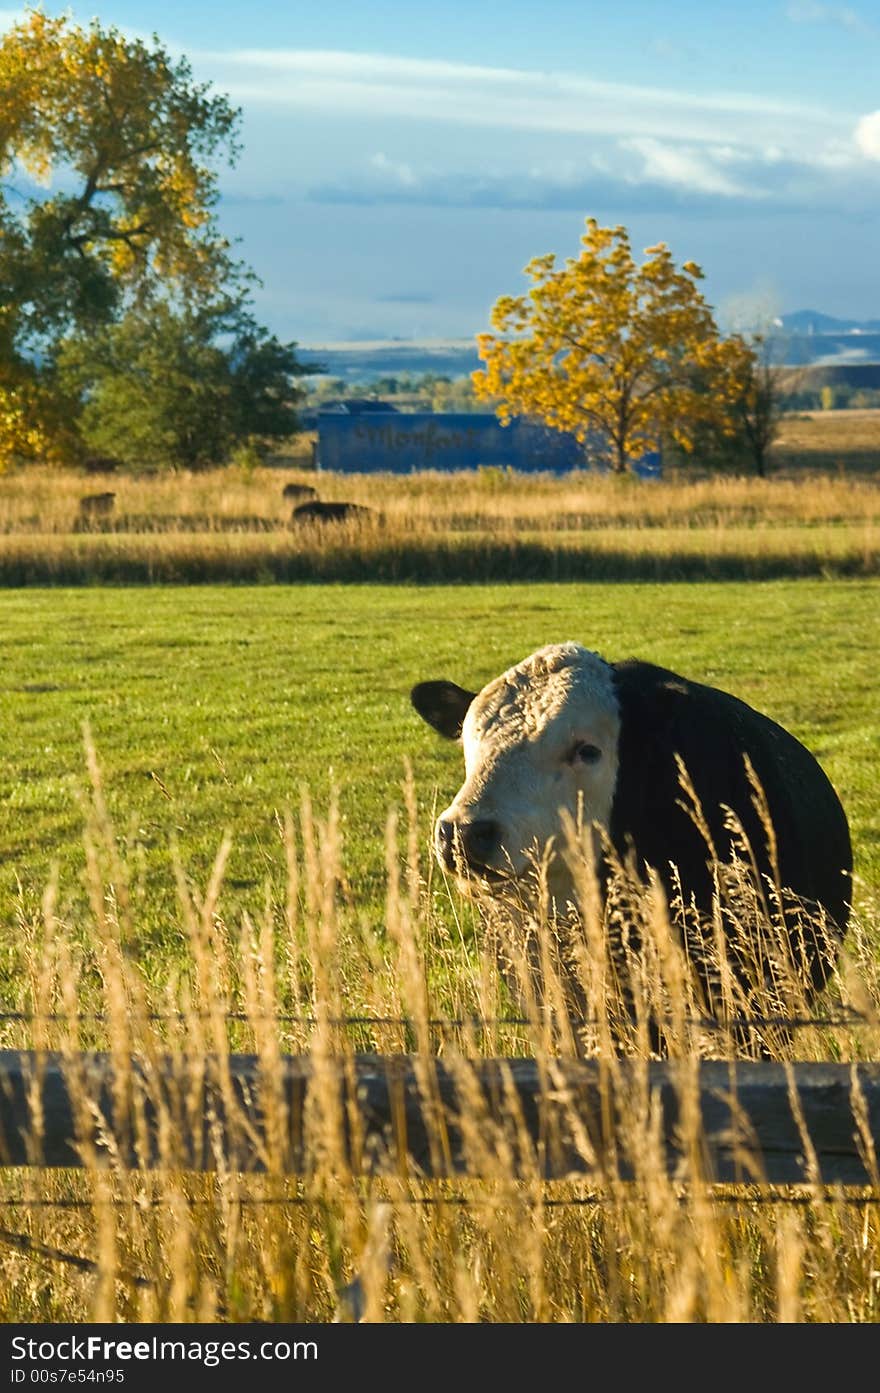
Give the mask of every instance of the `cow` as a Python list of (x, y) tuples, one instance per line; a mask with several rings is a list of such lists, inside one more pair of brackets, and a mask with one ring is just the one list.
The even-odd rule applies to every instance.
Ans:
[(80, 497), (78, 514), (73, 523), (73, 532), (105, 531), (111, 528), (116, 496), (114, 492), (107, 491), (85, 495)]
[[(847, 818), (837, 794), (816, 759), (791, 733), (735, 696), (642, 660), (609, 661), (574, 641), (545, 646), (475, 692), (445, 680), (420, 681), (410, 692), (416, 712), (442, 736), (463, 742), (465, 782), (433, 827), (436, 859), (469, 893), (520, 918), (540, 901), (555, 923), (571, 925), (583, 917), (585, 888), (593, 885), (602, 916), (603, 944), (620, 979), (628, 983), (645, 943), (644, 891), (661, 892), (664, 917), (696, 978), (697, 1000), (711, 1019), (744, 1010), (754, 1017), (769, 1009), (797, 1014), (826, 986), (847, 929), (852, 885), (852, 852)], [(575, 1011), (589, 1011), (582, 993), (574, 988)], [(594, 879), (583, 877), (586, 846)]]
[(284, 485), (282, 492), (282, 497), (286, 500), (290, 501), (294, 500), (301, 501), (315, 499), (319, 496), (317, 489), (310, 485), (290, 482)]
[(313, 500), (299, 504), (292, 509), (291, 524), (312, 523), (342, 522), (366, 519), (375, 516), (374, 511), (368, 507), (350, 502)]
[(80, 515), (87, 517), (106, 517), (114, 510), (116, 494), (108, 491), (81, 496), (79, 503)]

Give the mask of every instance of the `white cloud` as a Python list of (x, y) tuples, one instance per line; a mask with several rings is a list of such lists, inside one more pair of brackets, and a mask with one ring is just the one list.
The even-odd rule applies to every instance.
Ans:
[[(640, 178), (705, 193), (731, 197), (749, 196), (749, 190), (718, 169), (706, 153), (682, 146), (673, 147), (654, 138), (646, 137), (623, 142), (624, 146), (638, 154), (643, 162)], [(731, 162), (732, 151), (723, 149), (717, 153), (721, 162)]]
[(790, 155), (800, 155), (838, 129), (848, 134), (853, 118), (813, 106), (745, 92), (694, 92), (605, 81), (572, 74), (339, 51), (249, 50), (204, 52), (190, 55), (214, 85), (239, 102), (269, 104), (330, 116), (354, 115), (363, 120), (382, 117), (514, 130), (627, 137), (654, 137), (661, 140), (763, 145), (771, 141)]
[(386, 54), (366, 54), (334, 50), (243, 49), (231, 51), (214, 51), (200, 56), (213, 60), (232, 62), (245, 68), (327, 78), (374, 82), (397, 79), (410, 80), (416, 78), (430, 80), (501, 83), (519, 80), (527, 74), (515, 69), (496, 68), (438, 60), (404, 58)]
[(833, 205), (858, 211), (873, 205), (873, 181), (865, 177), (865, 165), (851, 133), (846, 141), (829, 140), (796, 158), (772, 144), (756, 146), (660, 139), (651, 135), (589, 143), (578, 159), (552, 157), (527, 162), (485, 157), (450, 165), (448, 159), (414, 166), (381, 153), (335, 174), (325, 170), (306, 188), (308, 199), (319, 203), (404, 204), (415, 206), (574, 209), (589, 207), (615, 208), (633, 214), (649, 211), (709, 211), (738, 216), (776, 208), (803, 213)]
[(410, 165), (404, 162), (391, 160), (383, 152), (378, 152), (371, 157), (369, 164), (381, 174), (389, 176), (404, 187), (414, 187), (418, 181), (416, 176)]
[(862, 154), (868, 158), (880, 161), (880, 110), (862, 116), (857, 124), (854, 134), (855, 141)]
[(848, 6), (823, 4), (813, 0), (791, 0), (786, 11), (788, 18), (797, 23), (824, 23), (835, 24), (858, 34), (876, 34), (877, 29), (860, 14)]
[(816, 169), (831, 171), (846, 171), (858, 163), (858, 158), (854, 151), (852, 136), (847, 139), (832, 139), (827, 141), (813, 152), (810, 162)]

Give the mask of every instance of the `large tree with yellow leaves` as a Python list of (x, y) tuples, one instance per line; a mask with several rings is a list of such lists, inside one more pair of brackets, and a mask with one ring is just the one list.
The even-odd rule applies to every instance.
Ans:
[(665, 243), (649, 248), (641, 265), (636, 263), (625, 227), (603, 228), (591, 217), (581, 240), (581, 255), (558, 266), (553, 254), (534, 258), (524, 270), (533, 284), (527, 295), (500, 297), (490, 314), (493, 332), (478, 335), (478, 350), (485, 367), (472, 375), (476, 393), (482, 400), (492, 400), (502, 421), (517, 415), (536, 417), (555, 429), (573, 432), (581, 441), (593, 436), (606, 441), (613, 470), (626, 473), (633, 459), (670, 437), (688, 449), (696, 426), (710, 419), (725, 429), (738, 385), (737, 357), (731, 344), (721, 337), (711, 310), (697, 286), (703, 272), (691, 261), (677, 268)]
[(94, 22), (87, 28), (32, 10), (0, 40), (0, 459), (49, 452), (58, 442), (58, 400), (49, 380), (54, 347), (63, 336), (108, 322), (160, 290), (188, 302), (209, 300), (220, 286), (227, 292), (240, 274), (218, 229), (214, 209), (217, 198), (216, 159), (235, 157), (238, 114), (225, 99), (195, 81), (186, 59), (172, 57), (155, 38), (149, 45)]

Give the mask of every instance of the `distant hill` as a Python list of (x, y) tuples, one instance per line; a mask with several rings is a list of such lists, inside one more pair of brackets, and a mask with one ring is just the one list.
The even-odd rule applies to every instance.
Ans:
[(413, 341), (405, 340), (380, 340), (368, 342), (341, 342), (297, 347), (297, 355), (302, 362), (322, 364), (329, 375), (350, 383), (370, 381), (386, 376), (419, 375), (429, 373), (446, 376), (452, 379), (464, 376), (480, 367), (474, 339)]
[[(456, 378), (466, 376), (480, 367), (475, 338), (415, 341), (401, 339), (314, 344), (297, 348), (302, 362), (322, 364), (330, 375), (350, 384), (369, 382), (382, 377), (431, 373)], [(809, 308), (781, 315), (774, 324), (770, 337), (770, 348), (774, 361), (792, 366), (880, 364), (880, 320), (844, 320)]]
[(788, 366), (783, 371), (783, 377), (787, 390), (794, 392), (816, 392), (827, 386), (874, 391), (880, 390), (880, 362), (835, 362), (817, 363), (800, 366)]
[(839, 319), (814, 310), (805, 309), (781, 316), (779, 323), (782, 330), (786, 333), (798, 335), (808, 335), (873, 334), (880, 333), (880, 319), (863, 321)]

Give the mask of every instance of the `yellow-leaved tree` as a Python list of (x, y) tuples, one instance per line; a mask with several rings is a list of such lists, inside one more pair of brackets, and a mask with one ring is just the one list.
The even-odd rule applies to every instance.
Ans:
[(238, 274), (216, 225), (217, 177), (212, 164), (219, 151), (234, 157), (238, 112), (195, 80), (185, 59), (172, 57), (155, 39), (149, 44), (93, 22), (86, 28), (34, 9), (0, 38), (0, 461), (43, 453), (60, 442), (55, 429), (61, 412), (52, 379), (52, 354), (62, 337), (107, 323), (160, 289), (190, 303), (211, 297), (218, 286), (228, 287)]
[(580, 255), (558, 266), (553, 254), (534, 258), (524, 270), (533, 285), (526, 295), (500, 297), (490, 314), (493, 333), (478, 334), (478, 353), (485, 366), (472, 375), (475, 391), (482, 400), (493, 400), (503, 422), (517, 415), (533, 417), (558, 430), (572, 432), (582, 441), (595, 436), (607, 443), (607, 453), (614, 472), (626, 472), (634, 459), (671, 438), (687, 450), (698, 425), (710, 421), (734, 431), (731, 409), (742, 364), (740, 349), (722, 338), (710, 308), (697, 286), (703, 272), (693, 261), (677, 267), (665, 243), (647, 249), (642, 264), (636, 264), (625, 227), (605, 228), (589, 217)]

